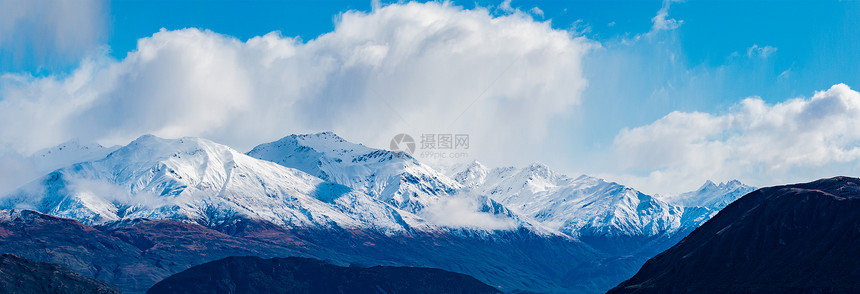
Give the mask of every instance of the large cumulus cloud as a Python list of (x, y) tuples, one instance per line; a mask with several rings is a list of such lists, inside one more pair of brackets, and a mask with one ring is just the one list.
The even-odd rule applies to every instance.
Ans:
[(139, 41), (137, 48), (121, 61), (94, 55), (68, 75), (39, 77), (6, 74), (0, 80), (0, 144), (4, 149), (26, 152), (76, 138), (111, 144), (123, 143), (146, 132), (166, 137), (202, 136), (243, 149), (290, 133), (333, 130), (352, 140), (383, 147), (395, 133), (471, 133), (473, 151), (490, 163), (514, 152), (527, 150), (543, 137), (550, 120), (567, 112), (580, 102), (586, 82), (581, 73), (580, 59), (595, 43), (562, 30), (553, 30), (548, 22), (537, 22), (522, 11), (496, 17), (484, 9), (466, 10), (446, 3), (390, 4), (368, 13), (350, 11), (339, 16), (334, 31), (307, 42), (273, 32), (244, 41), (210, 31), (194, 29), (158, 32)]
[(625, 171), (645, 171), (640, 176), (627, 176), (627, 181), (658, 191), (677, 191), (690, 188), (707, 179), (723, 180), (737, 178), (759, 185), (771, 185), (843, 174), (856, 175), (860, 158), (860, 94), (843, 84), (838, 84), (825, 91), (817, 92), (809, 99), (797, 98), (770, 105), (755, 97), (743, 100), (726, 113), (714, 114), (695, 112), (673, 112), (650, 124), (621, 131), (614, 140), (614, 149)]

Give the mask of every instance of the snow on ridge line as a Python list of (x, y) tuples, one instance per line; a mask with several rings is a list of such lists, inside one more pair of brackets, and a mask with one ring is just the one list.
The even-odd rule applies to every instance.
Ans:
[[(665, 201), (660, 197), (645, 194), (624, 185), (585, 175), (574, 178), (553, 171), (543, 164), (536, 163), (520, 168), (510, 167), (489, 169), (478, 161), (448, 169), (442, 176), (433, 176), (442, 179), (447, 178), (457, 184), (456, 193), (472, 193), (476, 196), (487, 196), (509, 208), (516, 213), (533, 219), (554, 229), (559, 229), (573, 235), (579, 234), (575, 230), (588, 230), (613, 234), (657, 234), (676, 231), (684, 227), (696, 227), (704, 218), (702, 210), (690, 209), (689, 213), (698, 215), (687, 215), (683, 205)], [(247, 154), (259, 158), (269, 160), (310, 172), (317, 172), (324, 176), (338, 175), (328, 179), (360, 189), (365, 187), (369, 193), (378, 196), (373, 185), (367, 186), (367, 178), (377, 175), (368, 173), (357, 176), (343, 170), (352, 165), (355, 158), (368, 153), (389, 151), (370, 148), (363, 145), (351, 143), (332, 133), (323, 133), (287, 136), (277, 141), (260, 145)], [(281, 150), (276, 154), (271, 150), (277, 150), (288, 141), (295, 150)], [(304, 161), (294, 153), (305, 153), (308, 157)], [(373, 166), (368, 162), (361, 162), (362, 167)], [(646, 205), (641, 210), (639, 204)], [(681, 223), (683, 218), (689, 223)], [(380, 181), (370, 182), (378, 185)], [(599, 202), (602, 206), (596, 207)]]
[[(475, 193), (486, 195), (502, 203), (522, 215), (529, 216), (552, 228), (573, 236), (590, 235), (659, 235), (694, 228), (709, 218), (710, 215), (721, 207), (710, 206), (705, 209), (690, 207), (659, 197), (645, 194), (624, 185), (585, 175), (573, 178), (554, 172), (541, 164), (532, 164), (521, 168), (507, 167), (490, 169), (476, 161), (448, 172), (453, 178)], [(718, 186), (709, 195), (732, 201), (743, 195), (732, 194), (733, 189), (723, 194), (724, 187), (744, 185), (737, 181), (731, 181)], [(691, 199), (702, 201), (709, 201), (709, 199)]]
[(246, 154), (256, 158), (274, 162), (284, 166), (298, 169), (319, 177), (325, 180), (351, 187), (369, 194), (385, 202), (406, 210), (417, 213), (431, 202), (454, 194), (461, 188), (459, 184), (441, 173), (407, 155), (386, 150), (372, 148), (349, 142), (332, 133), (321, 133), (304, 135), (291, 135), (273, 142), (259, 145)]
[(720, 210), (730, 203), (751, 192), (757, 188), (746, 185), (735, 179), (729, 181), (716, 184), (708, 179), (701, 187), (693, 191), (672, 195), (662, 196), (663, 200), (689, 207), (701, 207), (716, 211)]
[[(140, 137), (103, 158), (60, 169), (33, 183), (12, 198), (18, 203), (6, 201), (0, 208), (31, 207), (43, 212), (92, 224), (140, 217), (212, 224), (236, 216), (260, 218), (282, 226), (335, 226), (378, 229), (386, 231), (429, 230), (449, 230), (419, 216), (384, 203), (362, 192), (333, 184), (298, 170), (250, 157), (225, 146), (203, 138), (185, 137), (177, 139), (165, 139), (150, 135)], [(481, 225), (463, 224), (461, 226), (481, 230)], [(497, 217), (481, 211), (475, 211), (483, 216)], [(523, 225), (518, 223), (507, 229), (517, 229)], [(479, 210), (488, 205), (477, 202)], [(423, 185), (421, 178), (410, 178), (418, 181), (418, 185)], [(503, 211), (503, 209), (485, 209), (489, 211)]]
[[(468, 222), (491, 223), (488, 227), (496, 227), (500, 223), (513, 223), (517, 226), (525, 226), (545, 234), (564, 235), (559, 232), (545, 227), (538, 222), (517, 215), (499, 203), (482, 195), (463, 194), (463, 186), (455, 180), (410, 156), (387, 150), (371, 148), (363, 145), (349, 142), (332, 133), (327, 132), (315, 134), (291, 135), (272, 142), (258, 145), (246, 154), (256, 158), (271, 161), (285, 166), (299, 169), (329, 181), (348, 186), (366, 193), (388, 204), (419, 215), (435, 223), (448, 224), (458, 223), (463, 226), (469, 226)], [(498, 205), (498, 209), (489, 209)]]
[[(653, 197), (617, 183), (584, 175), (574, 178), (553, 171), (545, 165), (536, 163), (522, 168), (488, 168), (476, 161), (466, 166), (474, 173), (464, 178), (446, 175), (411, 157), (400, 156), (396, 153), (349, 142), (331, 132), (292, 135), (256, 147), (246, 155), (207, 139), (191, 137), (165, 139), (145, 134), (101, 160), (95, 160), (81, 169), (88, 173), (101, 174), (93, 171), (93, 162), (113, 162), (105, 169), (116, 173), (102, 178), (135, 179), (132, 183), (118, 183), (119, 189), (133, 191), (138, 201), (166, 198), (184, 200), (183, 204), (163, 212), (148, 212), (152, 214), (177, 212), (191, 218), (212, 218), (208, 212), (189, 209), (215, 205), (222, 213), (215, 218), (238, 214), (256, 215), (264, 219), (279, 220), (281, 224), (302, 224), (337, 223), (375, 226), (374, 219), (383, 211), (393, 210), (416, 225), (428, 225), (429, 217), (448, 217), (438, 209), (426, 212), (422, 210), (444, 200), (454, 196), (471, 199), (470, 209), (483, 211), (454, 210), (465, 212), (488, 213), (503, 220), (514, 216), (521, 219), (518, 224), (532, 227), (536, 230), (561, 231), (577, 236), (583, 230), (613, 234), (648, 234), (679, 228), (678, 213), (672, 201), (664, 203), (662, 197)], [(341, 184), (354, 190), (344, 194), (351, 197), (350, 204), (334, 202), (325, 204), (342, 213), (334, 213), (334, 217), (318, 219), (308, 218), (306, 213), (278, 213), (271, 203), (262, 210), (248, 209), (246, 204), (239, 205), (234, 199), (224, 202), (219, 197), (247, 198), (232, 192), (239, 188), (253, 190), (254, 184), (241, 179), (257, 172), (277, 174), (281, 168), (299, 179), (281, 186), (306, 186), (300, 194), (320, 201), (311, 191), (323, 181)], [(99, 203), (100, 211), (120, 218), (143, 214), (149, 208), (129, 204), (130, 199), (111, 199), (105, 203)], [(98, 202), (94, 195), (84, 193), (73, 199), (78, 202)], [(481, 196), (500, 204), (505, 209), (488, 209)], [(483, 219), (487, 214), (461, 216), (451, 215), (467, 221)], [(151, 175), (140, 178), (148, 171), (158, 174), (159, 180)], [(126, 207), (118, 207), (110, 201), (118, 201)], [(357, 221), (352, 221), (353, 215), (362, 214)], [(323, 196), (328, 200), (341, 199), (333, 196)], [(270, 197), (265, 190), (257, 196)], [(238, 164), (244, 168), (234, 168)]]
[[(42, 193), (28, 193), (21, 191), (17, 198), (41, 211), (74, 218), (87, 222), (110, 221), (128, 217), (144, 217), (165, 219), (218, 221), (217, 217), (226, 217), (236, 214), (261, 218), (282, 225), (336, 225), (349, 227), (366, 225), (388, 229), (403, 229), (399, 217), (421, 228), (415, 216), (403, 216), (401, 212), (348, 189), (334, 192), (340, 195), (319, 195), (323, 181), (300, 171), (252, 158), (222, 145), (201, 138), (164, 139), (149, 135), (140, 137), (101, 160), (91, 161), (59, 170), (33, 184), (39, 186), (44, 182), (57, 185), (60, 189), (44, 188)], [(81, 186), (75, 178), (83, 178), (112, 187), (108, 192), (126, 191), (122, 196), (108, 196), (116, 193), (98, 193), (102, 187)], [(168, 203), (154, 209), (135, 203), (146, 193)], [(22, 205), (6, 203), (6, 207)]]

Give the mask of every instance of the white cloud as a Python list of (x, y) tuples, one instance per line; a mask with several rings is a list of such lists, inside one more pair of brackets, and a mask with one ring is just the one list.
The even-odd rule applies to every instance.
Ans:
[(809, 180), (857, 171), (860, 149), (860, 94), (843, 84), (837, 84), (826, 91), (818, 92), (810, 99), (794, 99), (771, 105), (758, 98), (747, 98), (723, 115), (693, 112), (673, 112), (651, 124), (621, 131), (613, 142), (620, 162), (627, 171), (646, 171), (647, 175), (621, 177), (629, 184), (649, 190), (678, 192), (694, 187), (707, 179), (723, 180), (737, 178), (755, 185), (770, 185), (788, 182)]
[(650, 31), (645, 35), (650, 37), (656, 34), (661, 31), (669, 31), (674, 30), (678, 28), (683, 24), (683, 20), (679, 20), (668, 18), (669, 10), (671, 3), (679, 1), (677, 0), (664, 0), (661, 9), (657, 13), (652, 19), (652, 26)]
[(791, 67), (789, 67), (789, 68), (783, 71), (777, 76), (776, 77), (777, 80), (785, 80), (791, 77)]
[(76, 138), (120, 145), (146, 132), (165, 137), (202, 136), (242, 149), (292, 133), (332, 130), (351, 140), (385, 148), (392, 135), (399, 133), (470, 133), (472, 152), (489, 162), (510, 162), (509, 154), (529, 150), (544, 137), (549, 121), (571, 111), (580, 101), (585, 84), (580, 63), (583, 55), (595, 45), (590, 41), (550, 27), (549, 22), (536, 22), (527, 14), (519, 11), (495, 18), (485, 9), (467, 10), (447, 4), (430, 2), (387, 5), (369, 13), (349, 12), (341, 15), (334, 31), (306, 43), (274, 33), (244, 41), (213, 32), (194, 29), (161, 31), (139, 41), (137, 49), (120, 61), (105, 57), (88, 59), (70, 75), (39, 78), (7, 74), (0, 78), (0, 149), (30, 151)]
[(104, 204), (94, 206), (106, 210), (117, 204), (138, 206), (148, 208), (158, 208), (169, 204), (172, 199), (154, 194), (150, 192), (142, 192), (131, 193), (129, 188), (120, 186), (101, 180), (97, 180), (74, 176), (66, 176), (65, 180), (68, 182), (67, 187), (69, 193), (75, 195), (89, 201), (98, 202), (104, 202)]
[(499, 8), (506, 12), (514, 12), (515, 10), (511, 5), (512, 0), (505, 0), (500, 4)]
[(574, 34), (579, 36), (583, 36), (588, 34), (592, 32), (592, 27), (582, 19), (577, 19), (579, 20), (574, 21), (571, 25), (570, 31)]
[(0, 196), (3, 196), (10, 192), (22, 184), (32, 180), (36, 179), (39, 175), (32, 161), (25, 157), (13, 152), (2, 152), (0, 155), (0, 162), (2, 162), (2, 167), (0, 167)]
[(530, 11), (532, 14), (537, 15), (541, 17), (544, 17), (544, 11), (542, 10), (538, 7), (533, 7)]
[(515, 228), (517, 224), (514, 220), (479, 211), (479, 206), (475, 199), (471, 198), (458, 198), (444, 198), (422, 210), (421, 216), (435, 224), (451, 227), (469, 227), (490, 230), (507, 230)]
[(0, 64), (7, 68), (22, 69), (30, 62), (45, 67), (55, 67), (75, 64), (79, 59), (97, 49), (106, 34), (106, 2), (95, 0), (70, 1), (32, 0), (0, 0)]
[(748, 48), (747, 53), (747, 57), (760, 57), (764, 59), (768, 58), (769, 56), (777, 51), (777, 48), (770, 46), (766, 46), (760, 47), (756, 44), (755, 43), (752, 47)]

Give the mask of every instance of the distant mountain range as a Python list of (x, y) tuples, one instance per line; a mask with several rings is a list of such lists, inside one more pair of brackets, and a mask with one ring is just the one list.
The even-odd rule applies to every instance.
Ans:
[(636, 275), (613, 289), (608, 293), (857, 293), (860, 289), (860, 190), (860, 178), (837, 177), (801, 184), (764, 188), (751, 193), (732, 203), (676, 245), (648, 261)]
[[(246, 154), (202, 138), (163, 139), (147, 134), (125, 146), (112, 148), (76, 143), (49, 150), (63, 166), (1, 198), (0, 228), (2, 240), (21, 244), (0, 243), (0, 250), (36, 260), (63, 264), (83, 274), (114, 283), (129, 292), (141, 292), (162, 278), (198, 264), (234, 255), (255, 255), (265, 257), (308, 256), (343, 264), (434, 267), (470, 275), (503, 291), (522, 290), (562, 293), (592, 293), (604, 291), (629, 277), (649, 258), (672, 246), (728, 203), (754, 189), (734, 181), (718, 185), (709, 182), (696, 191), (671, 197), (654, 197), (622, 185), (587, 176), (567, 177), (537, 163), (523, 168), (489, 168), (475, 162), (442, 173), (406, 154), (372, 148), (349, 142), (332, 133), (291, 136), (258, 146)], [(66, 249), (46, 250), (52, 246)], [(38, 236), (56, 236), (50, 240)]]
[(51, 293), (80, 294), (117, 294), (121, 293), (119, 289), (106, 283), (89, 278), (74, 272), (62, 266), (55, 264), (36, 262), (10, 254), (0, 254), (0, 282), (3, 293)]
[(257, 257), (231, 257), (195, 266), (169, 277), (153, 286), (146, 294), (193, 293), (248, 293), (273, 294), (280, 293), (289, 294), (386, 293), (397, 293), (434, 294), (439, 293), (462, 294), (489, 294), (502, 292), (469, 276), (436, 269), (415, 267), (396, 267), (376, 266), (367, 268), (363, 267), (341, 267), (312, 259), (294, 257), (265, 259)]

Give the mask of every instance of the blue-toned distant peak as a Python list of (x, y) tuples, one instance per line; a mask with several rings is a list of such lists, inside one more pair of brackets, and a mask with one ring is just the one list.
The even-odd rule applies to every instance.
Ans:
[(701, 187), (696, 190), (676, 195), (664, 196), (663, 199), (674, 204), (687, 207), (703, 207), (715, 211), (721, 210), (730, 203), (755, 190), (757, 188), (744, 184), (737, 180), (732, 180), (717, 184), (712, 181), (708, 180)]
[(619, 236), (653, 236), (675, 232), (685, 226), (681, 221), (683, 209), (669, 204), (656, 198), (620, 184), (585, 175), (580, 176), (575, 179), (554, 171), (544, 164), (534, 163), (521, 168), (507, 167), (490, 169), (484, 174), (485, 166), (477, 164), (468, 165), (453, 176), (464, 186), (470, 187), (470, 192), (479, 195), (484, 195), (504, 205), (518, 214), (533, 218), (547, 227), (572, 236), (598, 235)]

